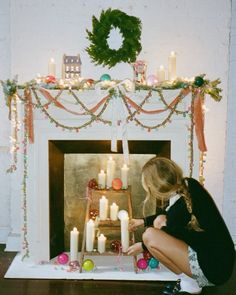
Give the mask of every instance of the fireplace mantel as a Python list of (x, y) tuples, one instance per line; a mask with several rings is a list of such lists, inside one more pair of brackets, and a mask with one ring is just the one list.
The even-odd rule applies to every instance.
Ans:
[[(86, 128), (81, 128), (79, 132), (67, 130), (63, 130), (48, 120), (41, 111), (37, 108), (34, 112), (34, 143), (28, 145), (28, 168), (27, 191), (27, 237), (29, 245), (29, 260), (36, 261), (47, 261), (50, 259), (49, 240), (49, 173), (48, 165), (49, 157), (49, 141), (64, 141), (103, 140), (110, 141), (112, 137), (114, 130), (113, 126), (99, 122), (95, 122), (90, 126)], [(126, 124), (127, 140), (141, 141), (166, 140), (171, 142), (171, 152), (170, 157), (175, 161), (183, 168), (185, 175), (188, 175), (189, 169), (189, 135), (188, 128), (190, 123), (188, 116), (182, 116), (172, 115), (172, 122), (157, 130), (148, 131), (135, 125), (134, 121)], [(22, 212), (19, 197), (21, 194), (21, 187), (23, 170), (22, 161), (22, 157), (19, 152), (19, 166), (16, 173), (12, 174), (12, 194), (11, 198), (12, 202), (11, 214), (12, 218), (12, 232), (9, 237), (7, 246), (7, 250), (15, 250), (24, 252), (20, 242), (21, 230), (23, 222), (18, 216), (22, 216)], [(49, 110), (57, 120), (68, 126), (80, 125), (86, 120), (86, 116), (80, 117), (74, 115), (54, 106), (50, 106)], [(107, 91), (97, 91), (87, 90), (79, 93), (81, 99), (87, 105), (94, 105), (106, 95)], [(164, 114), (154, 115), (140, 114), (139, 118), (144, 124), (151, 125), (162, 121)], [(153, 95), (146, 105), (148, 110), (155, 110), (162, 107), (158, 96)], [(111, 120), (114, 115), (114, 109), (121, 117), (124, 111), (115, 108), (111, 105), (104, 114), (105, 120)], [(68, 108), (72, 109), (73, 106), (71, 97), (66, 90), (61, 97), (61, 102)], [(165, 90), (164, 93), (166, 101), (170, 102), (179, 94), (179, 90)], [(139, 104), (148, 91), (143, 90), (130, 95), (135, 102)], [(198, 177), (198, 150), (194, 140), (194, 147), (195, 159), (193, 172), (193, 176)], [(189, 94), (177, 109), (187, 109), (191, 101), (191, 94)], [(124, 126), (116, 125), (117, 139), (122, 141), (124, 132)], [(54, 96), (57, 90), (46, 90)], [(19, 91), (19, 95), (23, 96), (23, 91)], [(21, 105), (23, 117), (23, 105)], [(116, 108), (120, 105), (116, 103)]]

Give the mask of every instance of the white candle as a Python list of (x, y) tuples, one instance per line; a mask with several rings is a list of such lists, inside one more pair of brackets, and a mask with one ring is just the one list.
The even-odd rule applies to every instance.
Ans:
[(86, 251), (90, 251), (89, 252), (93, 251), (94, 247), (95, 230), (95, 224), (93, 220), (91, 219), (87, 222), (86, 227)]
[(98, 184), (99, 188), (104, 189), (106, 185), (106, 175), (104, 171), (105, 170), (101, 170), (99, 174), (98, 175)]
[(112, 221), (116, 221), (118, 218), (118, 213), (119, 207), (116, 203), (112, 202), (114, 203), (110, 206), (110, 218)]
[(108, 201), (106, 197), (104, 196), (103, 195), (101, 199), (100, 197), (99, 204), (99, 214), (100, 220), (105, 220), (107, 219), (108, 209)]
[(78, 241), (79, 233), (76, 227), (74, 227), (72, 231), (70, 233), (70, 261), (78, 261)]
[(157, 72), (157, 76), (158, 82), (160, 82), (165, 81), (166, 77), (165, 79), (165, 69), (163, 65), (162, 64), (159, 68), (159, 70)]
[(112, 181), (114, 177), (115, 167), (115, 162), (112, 157), (109, 157), (108, 161), (107, 162), (107, 186), (109, 189), (112, 185)]
[(105, 252), (106, 246), (106, 242), (107, 238), (102, 234), (99, 234), (101, 235), (98, 237), (98, 252), (101, 254)]
[(48, 75), (56, 76), (56, 69), (55, 60), (52, 58), (51, 57), (48, 63)]
[(170, 54), (169, 58), (168, 59), (168, 79), (171, 80), (175, 80), (176, 78), (176, 54), (173, 50)]
[(125, 217), (120, 220), (121, 222), (121, 238), (122, 252), (126, 252), (129, 246), (129, 233), (128, 226), (129, 220), (128, 216), (126, 217)]
[(127, 189), (128, 185), (128, 173), (129, 169), (125, 163), (121, 169), (121, 177), (122, 185), (122, 189)]

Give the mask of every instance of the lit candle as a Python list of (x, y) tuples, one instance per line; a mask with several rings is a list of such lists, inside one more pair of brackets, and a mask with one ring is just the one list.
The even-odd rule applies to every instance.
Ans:
[(104, 187), (105, 189), (106, 183), (106, 175), (104, 171), (105, 170), (101, 170), (99, 174), (98, 175), (98, 184), (99, 188), (103, 189)]
[(48, 65), (48, 75), (56, 76), (56, 67), (55, 62), (53, 58), (50, 58)]
[(101, 254), (105, 252), (106, 246), (106, 242), (107, 238), (102, 234), (99, 234), (101, 235), (98, 237), (98, 252)]
[(125, 163), (121, 169), (121, 177), (122, 185), (122, 189), (127, 189), (128, 185), (128, 173), (129, 169)]
[(107, 186), (109, 189), (112, 185), (112, 181), (114, 177), (115, 167), (115, 162), (112, 157), (109, 157), (108, 161), (107, 162)]
[(115, 203), (113, 202), (112, 206), (111, 204), (110, 207), (110, 218), (112, 221), (116, 221), (118, 218), (118, 214), (119, 206)]
[(122, 252), (126, 252), (129, 246), (129, 229), (128, 231), (129, 217), (127, 216), (125, 217), (124, 217), (120, 220), (121, 222), (121, 238)]
[(99, 204), (99, 214), (100, 220), (105, 220), (107, 219), (108, 207), (108, 201), (106, 197), (104, 196), (103, 195), (101, 199), (100, 197)]
[(95, 230), (95, 224), (93, 220), (91, 219), (87, 222), (86, 227), (86, 251), (90, 251), (89, 252), (93, 251), (94, 247)]
[(169, 58), (168, 59), (168, 79), (171, 80), (175, 80), (176, 78), (176, 54), (173, 50), (170, 54)]
[(70, 233), (70, 261), (77, 261), (78, 259), (78, 241), (79, 233), (76, 227), (74, 227), (72, 231)]
[(159, 70), (157, 72), (157, 76), (158, 82), (166, 81), (165, 80), (165, 69), (163, 65), (162, 64), (159, 68)]

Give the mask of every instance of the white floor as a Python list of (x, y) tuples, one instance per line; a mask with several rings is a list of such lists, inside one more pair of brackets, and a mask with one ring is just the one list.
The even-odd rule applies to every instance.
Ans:
[(177, 276), (161, 265), (160, 265), (158, 269), (152, 269), (140, 270), (135, 274), (133, 267), (133, 261), (132, 257), (124, 256), (118, 258), (115, 256), (94, 256), (90, 257), (86, 256), (86, 259), (92, 259), (96, 267), (90, 272), (84, 272), (80, 273), (78, 269), (72, 271), (68, 265), (59, 265), (54, 259), (48, 263), (38, 264), (27, 263), (21, 261), (21, 255), (17, 254), (4, 277), (7, 278), (34, 279), (57, 279), (98, 280), (136, 280), (159, 281), (176, 280)]

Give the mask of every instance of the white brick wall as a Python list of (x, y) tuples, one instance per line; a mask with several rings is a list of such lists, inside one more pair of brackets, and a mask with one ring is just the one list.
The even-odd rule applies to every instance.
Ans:
[(224, 183), (224, 214), (226, 221), (233, 236), (236, 245), (236, 127), (236, 87), (236, 0), (232, 0), (232, 13), (231, 36), (230, 52), (229, 65), (229, 91), (228, 102), (227, 125), (226, 150), (225, 166)]
[[(143, 50), (139, 57), (148, 60), (148, 74), (155, 73), (157, 68), (160, 64), (167, 65), (167, 58), (171, 50), (175, 50), (177, 54), (177, 71), (180, 76), (192, 76), (202, 73), (206, 73), (209, 79), (222, 78), (223, 100), (218, 104), (208, 97), (206, 103), (210, 111), (206, 117), (206, 131), (208, 154), (205, 173), (206, 177), (206, 186), (212, 194), (221, 210), (223, 205), (223, 184), (225, 149), (225, 137), (227, 114), (229, 43), (229, 37), (231, 13), (231, 0), (225, 0), (126, 0), (96, 0), (50, 0), (46, 1), (36, 0), (0, 0), (0, 79), (10, 76), (9, 65), (12, 75), (19, 74), (20, 81), (26, 81), (31, 79), (38, 73), (47, 74), (47, 65), (49, 57), (54, 57), (57, 64), (57, 73), (60, 77), (61, 60), (63, 53), (72, 54), (80, 53), (82, 60), (82, 73), (84, 77), (97, 79), (104, 73), (109, 73), (114, 78), (122, 79), (132, 77), (132, 68), (126, 64), (121, 64), (110, 70), (92, 64), (85, 50), (88, 45), (86, 37), (86, 28), (91, 29), (91, 21), (92, 15), (100, 16), (101, 9), (105, 9), (109, 7), (121, 9), (129, 14), (140, 17), (142, 21), (142, 42)], [(235, 199), (233, 195), (234, 187), (233, 170), (231, 158), (227, 157), (225, 188), (226, 202), (224, 208), (230, 207)], [(0, 117), (0, 146), (8, 146), (8, 129), (7, 112), (2, 99), (1, 104)], [(0, 209), (0, 228), (9, 225), (8, 204), (4, 204), (6, 208)], [(235, 156), (233, 148), (235, 141), (231, 144), (233, 137), (228, 134), (227, 152)], [(234, 117), (229, 106), (229, 117), (228, 124), (229, 132), (233, 132)], [(11, 15), (11, 42), (9, 45), (9, 8)], [(232, 89), (229, 89), (230, 97), (229, 104), (236, 104), (233, 100)], [(4, 189), (4, 198), (1, 193), (0, 199), (8, 200), (6, 189)], [(235, 0), (232, 0), (234, 11), (234, 36), (235, 34)], [(228, 209), (224, 211), (228, 221), (231, 219)], [(231, 79), (230, 87), (235, 87)], [(235, 231), (235, 227), (231, 227), (231, 231)], [(229, 119), (233, 122), (230, 126)], [(11, 3), (11, 10), (8, 4)], [(7, 184), (6, 176), (4, 175)]]
[[(6, 170), (9, 165), (9, 128), (8, 113), (1, 87), (0, 94), (0, 205), (0, 243), (5, 242), (7, 236), (10, 229), (10, 188), (10, 176), (6, 174)], [(6, 0), (1, 0), (0, 3), (0, 79), (4, 80), (10, 76), (10, 1)]]

